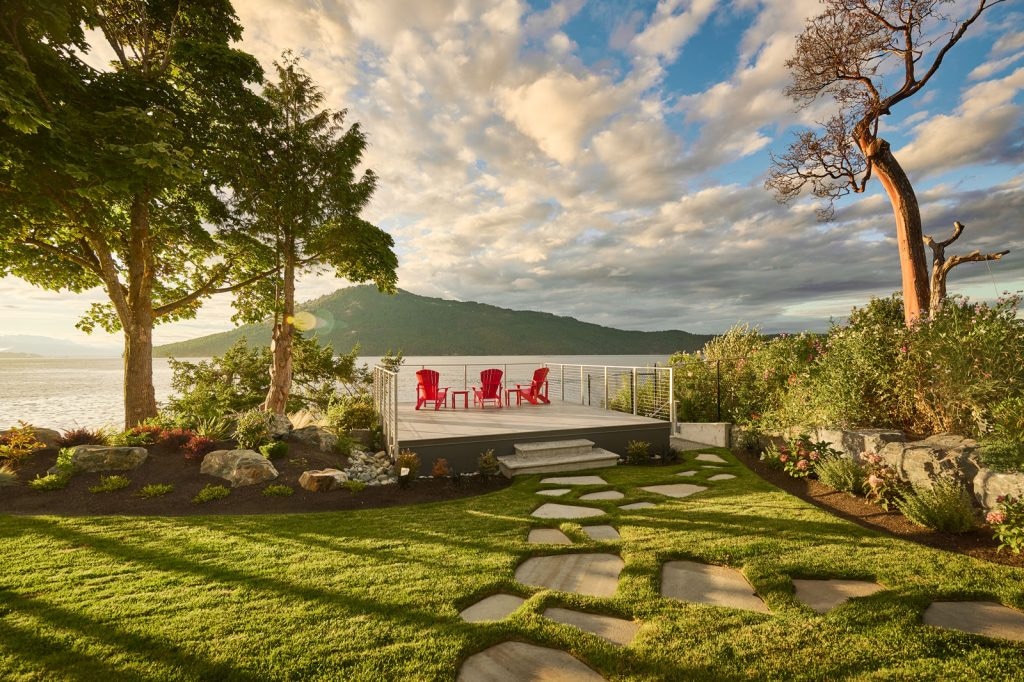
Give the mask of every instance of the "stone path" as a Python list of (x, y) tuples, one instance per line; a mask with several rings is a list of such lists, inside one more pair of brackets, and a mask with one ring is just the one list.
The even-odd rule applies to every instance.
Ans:
[(666, 485), (645, 486), (639, 489), (675, 498), (683, 498), (708, 489), (708, 487), (690, 484), (670, 484)]
[(818, 613), (823, 614), (851, 598), (868, 596), (885, 588), (876, 582), (835, 579), (822, 580), (792, 579), (795, 590), (795, 598)]
[(756, 594), (742, 573), (732, 568), (702, 564), (688, 561), (670, 561), (663, 565), (661, 588), (661, 596), (691, 602), (703, 603), (766, 613), (770, 613), (769, 609)]
[(557, 622), (573, 626), (596, 635), (617, 646), (627, 646), (632, 642), (640, 627), (636, 622), (608, 616), (587, 613), (561, 608), (553, 607), (545, 609), (542, 615)]
[(605, 680), (600, 675), (567, 653), (557, 650), (520, 642), (505, 642), (489, 648), (469, 658), (464, 662), (457, 678), (458, 682), (508, 682), (514, 680), (528, 680), (532, 682), (587, 682)]
[(540, 481), (541, 484), (566, 485), (607, 485), (607, 482), (599, 476), (593, 475), (585, 476), (573, 476), (553, 477), (545, 478)]
[(468, 622), (478, 622), (500, 620), (505, 618), (517, 609), (526, 601), (522, 597), (504, 594), (494, 594), (466, 608), (459, 614), (462, 619)]
[(584, 518), (606, 514), (604, 510), (591, 507), (584, 507), (551, 503), (546, 503), (532, 512), (531, 516), (538, 518), (551, 519), (571, 519)]
[(698, 472), (695, 470), (687, 470), (689, 471), (680, 472), (674, 475), (677, 475), (675, 476), (687, 477), (696, 475)]
[(959, 602), (934, 602), (924, 611), (923, 624), (991, 637), (1024, 642), (1024, 613), (1015, 610), (994, 602), (974, 601), (963, 601)]
[(607, 491), (601, 491), (582, 495), (579, 499), (582, 501), (599, 500), (616, 500), (624, 498), (626, 496), (618, 491), (611, 490)]
[(572, 490), (568, 488), (558, 488), (556, 489), (540, 490), (535, 493), (539, 495), (551, 496), (555, 497), (565, 495)]
[(568, 545), (572, 544), (572, 540), (561, 531), (557, 529), (543, 528), (545, 529), (532, 529), (529, 534), (528, 539), (528, 543), (533, 544), (563, 544)]
[(589, 536), (592, 540), (600, 541), (607, 540), (619, 540), (620, 536), (618, 532), (613, 526), (607, 525), (596, 525), (594, 526), (586, 526), (582, 527), (583, 532)]
[(554, 556), (534, 557), (526, 560), (515, 570), (515, 579), (522, 584), (597, 597), (611, 597), (616, 593), (618, 577), (624, 565), (623, 560), (616, 555), (604, 553), (585, 553)]
[(703, 454), (699, 454), (695, 456), (695, 460), (705, 462), (710, 462), (715, 463), (726, 464), (727, 462), (723, 458), (715, 454), (705, 453)]
[(732, 474), (724, 473), (716, 474), (712, 476), (707, 479), (709, 481), (714, 481), (727, 480), (736, 478), (736, 476)]
[(653, 503), (645, 501), (642, 502), (632, 503), (619, 506), (619, 509), (628, 510), (637, 510), (650, 508), (658, 506)]

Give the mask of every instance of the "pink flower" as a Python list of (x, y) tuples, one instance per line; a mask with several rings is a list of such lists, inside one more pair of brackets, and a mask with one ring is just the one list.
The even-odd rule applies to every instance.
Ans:
[(780, 454), (778, 458), (780, 462), (784, 463), (788, 461), (789, 459), (788, 455), (784, 454)]
[(989, 524), (994, 525), (998, 525), (1004, 523), (1006, 520), (1006, 514), (1000, 511), (991, 511), (986, 516), (986, 520)]
[(876, 488), (880, 486), (884, 483), (883, 479), (874, 474), (872, 474), (868, 477), (867, 482), (872, 488)]
[(819, 454), (816, 452), (811, 452), (809, 456), (811, 460), (816, 461), (819, 459)]
[(797, 462), (796, 467), (801, 470), (806, 470), (809, 466), (809, 462), (806, 460), (801, 460)]

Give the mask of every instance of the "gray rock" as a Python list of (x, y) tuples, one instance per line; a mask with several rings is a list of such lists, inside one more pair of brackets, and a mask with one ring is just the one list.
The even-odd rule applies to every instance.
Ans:
[(938, 434), (921, 441), (907, 443), (889, 442), (877, 452), (883, 461), (894, 468), (904, 478), (916, 486), (928, 486), (933, 479), (940, 475), (950, 475), (966, 482), (972, 481), (979, 472), (973, 456), (978, 447), (977, 441), (953, 434)]
[(219, 450), (208, 453), (204, 458), (200, 470), (202, 474), (212, 475), (229, 481), (233, 487), (240, 487), (259, 483), (278, 478), (278, 473), (272, 463), (260, 454), (251, 450)]
[(269, 432), (271, 437), (275, 439), (284, 439), (293, 429), (292, 424), (289, 418), (285, 415), (279, 415), (275, 414), (271, 416), (269, 423)]
[(888, 443), (899, 442), (905, 442), (905, 436), (901, 431), (889, 429), (862, 429), (852, 430), (818, 429), (816, 433), (816, 440), (827, 442), (832, 447), (852, 458), (859, 460), (862, 453), (879, 453)]
[(317, 447), (324, 452), (331, 452), (335, 450), (338, 438), (335, 434), (321, 427), (314, 425), (292, 430), (290, 434), (290, 438)]
[(299, 485), (305, 489), (314, 492), (320, 492), (330, 490), (349, 480), (349, 476), (344, 472), (337, 469), (329, 468), (328, 469), (307, 471), (302, 474), (299, 479)]
[(1010, 495), (1016, 497), (1024, 497), (1024, 473), (997, 473), (984, 469), (980, 469), (973, 479), (973, 491), (976, 499), (986, 510), (994, 510), (998, 505), (996, 497)]
[[(73, 473), (79, 473), (134, 470), (149, 457), (146, 449), (142, 447), (116, 447), (93, 445), (82, 445), (73, 448), (71, 459), (71, 465)], [(55, 466), (50, 470), (51, 474), (57, 471)]]

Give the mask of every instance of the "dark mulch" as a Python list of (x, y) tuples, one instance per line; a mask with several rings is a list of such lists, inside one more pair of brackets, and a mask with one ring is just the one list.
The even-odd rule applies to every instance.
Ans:
[[(83, 515), (158, 515), (162, 516), (299, 513), (386, 507), (448, 500), (478, 495), (502, 489), (511, 483), (503, 477), (463, 476), (457, 484), (451, 480), (417, 479), (407, 489), (396, 485), (370, 486), (357, 493), (343, 488), (317, 493), (306, 491), (297, 484), (303, 471), (330, 467), (344, 469), (347, 458), (336, 454), (320, 452), (317, 448), (290, 442), (288, 455), (273, 461), (280, 478), (267, 483), (236, 488), (225, 498), (200, 504), (193, 503), (192, 498), (207, 484), (231, 486), (226, 480), (201, 474), (199, 462), (187, 462), (180, 453), (161, 445), (147, 447), (150, 457), (135, 471), (83, 474), (75, 475), (65, 489), (53, 491), (37, 491), (28, 487), (28, 482), (55, 464), (57, 451), (50, 449), (36, 453), (18, 468), (19, 482), (17, 486), (0, 488), (0, 513), (22, 514)], [(87, 488), (97, 485), (101, 475), (122, 474), (131, 480), (131, 485), (118, 491), (103, 493), (90, 493)], [(140, 498), (136, 493), (146, 484), (173, 484), (174, 492), (155, 498)], [(265, 496), (261, 491), (270, 484), (287, 485), (296, 491), (289, 497)]]
[(757, 454), (749, 451), (737, 452), (738, 460), (763, 479), (791, 494), (815, 505), (837, 516), (871, 529), (881, 531), (900, 538), (942, 550), (956, 552), (995, 563), (1024, 568), (1024, 555), (1016, 555), (1007, 551), (997, 552), (998, 544), (989, 528), (983, 527), (963, 534), (954, 534), (931, 531), (915, 524), (896, 511), (887, 511), (863, 498), (848, 493), (836, 491), (816, 480), (793, 478), (784, 472), (770, 468), (763, 462), (759, 461)]

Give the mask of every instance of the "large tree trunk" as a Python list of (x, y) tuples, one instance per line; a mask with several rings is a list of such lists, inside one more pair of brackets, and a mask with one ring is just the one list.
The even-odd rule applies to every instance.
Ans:
[(122, 303), (125, 309), (119, 312), (124, 334), (124, 383), (125, 427), (129, 428), (157, 414), (157, 409), (152, 378), (152, 333), (155, 321), (153, 310), (153, 286), (155, 275), (150, 227), (149, 194), (144, 192), (134, 196), (131, 210), (130, 235), (128, 255), (128, 277), (127, 300)]
[(264, 405), (264, 410), (280, 415), (285, 415), (292, 381), (292, 345), (295, 307), (294, 296), (294, 254), (291, 248), (286, 249), (283, 273), (283, 304), (281, 317), (275, 320), (271, 344), (272, 362), (270, 370), (271, 383)]
[(140, 320), (130, 326), (124, 326), (124, 387), (125, 427), (129, 428), (157, 414), (157, 409), (153, 384), (152, 355), (152, 319), (147, 321)]
[(871, 161), (873, 174), (878, 177), (890, 200), (896, 223), (896, 231), (902, 278), (902, 286), (906, 324), (910, 326), (923, 316), (927, 316), (929, 308), (929, 280), (924, 249), (920, 211), (914, 190), (904, 171), (892, 154), (889, 143), (883, 139), (860, 137), (857, 141), (866, 158)]

